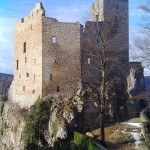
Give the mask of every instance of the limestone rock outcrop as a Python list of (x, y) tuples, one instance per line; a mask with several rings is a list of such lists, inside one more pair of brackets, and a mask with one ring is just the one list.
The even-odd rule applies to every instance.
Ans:
[[(50, 109), (50, 116), (48, 120), (48, 127), (47, 125), (43, 131), (43, 129), (39, 129), (39, 135), (40, 133), (39, 140), (38, 145), (37, 145), (39, 149), (47, 149), (52, 148), (57, 144), (64, 140), (66, 141), (71, 139), (74, 131), (78, 126), (78, 122), (77, 120), (78, 114), (82, 112), (83, 102), (80, 97), (76, 96), (75, 96), (70, 99), (58, 98), (60, 99), (49, 98), (42, 99), (41, 101), (45, 101), (48, 99), (50, 99), (52, 102)], [(33, 106), (29, 109), (27, 110), (22, 108), (18, 105), (7, 100), (4, 100), (2, 96), (0, 99), (0, 149), (24, 150), (25, 145), (24, 140), (25, 129), (26, 125), (29, 126), (36, 121), (37, 121), (35, 118), (39, 117), (31, 115), (31, 119), (33, 116), (33, 122), (27, 123), (26, 121), (27, 114), (35, 114), (32, 112), (37, 112), (42, 104), (37, 104), (34, 108)], [(31, 134), (32, 131), (27, 130), (27, 134)], [(36, 107), (36, 110), (32, 110), (35, 109)], [(47, 115), (46, 113), (45, 116)], [(35, 131), (36, 133), (36, 128)]]
[[(51, 115), (50, 117), (48, 131), (49, 135), (47, 136), (47, 140), (49, 144), (49, 145), (54, 146), (55, 142), (60, 141), (67, 140), (71, 140), (72, 138), (73, 132), (79, 127), (78, 124), (78, 115), (82, 112), (83, 106), (83, 102), (81, 98), (77, 96), (72, 97), (72, 98), (68, 100), (68, 99), (54, 100), (52, 104), (51, 111)], [(78, 92), (80, 92), (79, 90)]]
[(131, 98), (137, 94), (138, 94), (143, 91), (145, 90), (145, 85), (144, 74), (144, 70), (141, 63), (139, 62), (130, 62), (130, 72), (127, 78), (127, 90), (129, 97), (130, 98)]
[(24, 126), (24, 117), (25, 111), (21, 109), (18, 105), (4, 101), (2, 97), (0, 97), (0, 149), (3, 150), (7, 149), (8, 150), (10, 149), (15, 150), (23, 150), (23, 144), (22, 137)]

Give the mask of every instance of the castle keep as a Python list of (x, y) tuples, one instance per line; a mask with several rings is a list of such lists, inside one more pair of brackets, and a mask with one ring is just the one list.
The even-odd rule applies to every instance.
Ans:
[[(35, 102), (38, 97), (49, 96), (47, 95), (69, 97), (73, 95), (82, 85), (83, 80), (88, 82), (89, 77), (83, 75), (86, 70), (93, 72), (90, 68), (90, 64), (93, 61), (83, 48), (85, 44), (85, 39), (89, 34), (88, 26), (95, 22), (101, 22), (102, 25), (106, 21), (111, 17), (115, 17), (116, 21), (121, 20), (118, 31), (112, 42), (111, 47), (113, 49), (120, 49), (122, 52), (122, 63), (126, 63), (128, 65), (129, 60), (128, 49), (129, 46), (128, 41), (128, 0), (96, 0), (91, 9), (91, 21), (86, 22), (85, 28), (78, 22), (74, 23), (70, 23), (60, 22), (56, 19), (47, 17), (45, 15), (45, 11), (43, 7), (42, 3), (37, 3), (35, 7), (27, 17), (23, 18), (16, 24), (15, 29), (15, 40), (14, 69), (14, 80), (11, 87), (12, 91), (12, 99), (23, 107), (29, 107)], [(96, 73), (96, 70), (93, 71)]]

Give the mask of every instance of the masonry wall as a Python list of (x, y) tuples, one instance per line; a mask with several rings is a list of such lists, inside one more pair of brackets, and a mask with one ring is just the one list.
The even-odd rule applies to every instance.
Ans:
[(59, 22), (55, 19), (50, 18), (46, 17), (43, 17), (43, 21), (42, 36), (43, 34), (42, 47), (43, 51), (42, 56), (42, 62), (43, 66), (42, 67), (43, 71), (42, 72), (43, 76), (42, 81), (43, 79), (43, 95), (49, 95), (49, 94), (54, 96), (58, 95), (67, 96), (72, 96), (77, 90), (78, 89), (81, 82), (81, 54), (80, 33), (82, 29), (82, 27), (78, 22), (76, 23), (65, 23)]
[[(102, 59), (101, 58), (102, 48), (101, 39), (100, 41), (101, 36), (97, 36), (97, 34), (102, 33), (100, 34), (105, 34), (105, 36), (109, 36), (111, 37), (107, 40), (106, 49), (105, 47), (106, 54), (106, 58), (108, 66), (107, 69), (108, 72), (111, 72), (111, 77), (115, 74), (120, 76), (120, 77), (124, 76), (125, 77), (127, 75), (128, 71), (129, 58), (128, 49), (128, 36), (126, 35), (122, 36), (123, 33), (122, 28), (118, 22), (114, 22), (114, 29), (112, 33), (110, 34), (105, 33), (108, 32), (111, 27), (112, 26), (109, 26), (109, 22), (98, 22), (100, 23), (94, 22), (86, 22), (84, 34), (85, 34), (84, 39), (84, 43), (82, 47), (82, 58), (83, 70), (82, 68), (84, 82), (89, 83), (96, 85), (96, 83), (100, 83), (101, 71), (97, 68), (101, 68), (101, 64), (100, 63)], [(103, 38), (104, 41), (107, 38)], [(106, 26), (108, 26), (107, 30)]]
[[(101, 22), (101, 24), (105, 24), (102, 22), (112, 22), (117, 24), (116, 27), (116, 31), (117, 33), (112, 34), (113, 38), (109, 43), (109, 49), (112, 49), (112, 51), (116, 50), (119, 54), (120, 52), (120, 60), (125, 64), (128, 66), (129, 58), (129, 40), (128, 17), (128, 0), (96, 0), (95, 4), (94, 2), (91, 8), (91, 18), (92, 22)], [(113, 53), (112, 54), (113, 56)]]
[(95, 4), (94, 2), (91, 8), (91, 20), (94, 21), (104, 21), (108, 20), (107, 21), (115, 17), (117, 17), (118, 20), (124, 20), (128, 22), (128, 0), (96, 0)]
[(26, 107), (30, 106), (34, 103), (38, 96), (42, 96), (42, 19), (43, 11), (40, 4), (37, 4), (36, 6), (28, 16), (24, 18), (16, 24), (15, 28), (14, 47), (15, 50), (14, 55), (14, 71), (13, 92), (13, 101), (17, 102), (22, 106)]
[(128, 0), (96, 0), (96, 2), (92, 5), (91, 12), (91, 20), (95, 22), (112, 21), (112, 19), (118, 23), (118, 27), (116, 27), (117, 29), (117, 33), (113, 39), (110, 45), (110, 48), (113, 49), (120, 50), (122, 53), (122, 61), (126, 63), (129, 62), (129, 35), (128, 22), (129, 24), (128, 17)]

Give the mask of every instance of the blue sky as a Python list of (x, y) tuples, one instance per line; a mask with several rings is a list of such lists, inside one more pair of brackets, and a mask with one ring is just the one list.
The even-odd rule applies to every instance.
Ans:
[[(16, 22), (17, 21), (29, 14), (30, 11), (34, 8), (35, 4), (40, 1), (34, 0), (1, 0), (0, 5), (0, 72), (7, 73), (13, 73), (13, 56), (14, 48), (13, 41), (14, 43), (13, 34), (14, 26)], [(56, 18), (60, 21), (70, 22), (74, 22), (78, 21), (82, 23), (84, 19), (89, 13), (91, 5), (95, 0), (40, 0), (43, 4), (46, 11), (46, 16), (53, 17), (51, 18)], [(138, 24), (140, 23), (140, 19), (142, 15), (142, 11), (137, 8), (140, 4), (145, 2), (147, 0), (129, 0), (129, 19), (130, 42), (131, 40), (133, 35), (137, 33), (138, 31)]]

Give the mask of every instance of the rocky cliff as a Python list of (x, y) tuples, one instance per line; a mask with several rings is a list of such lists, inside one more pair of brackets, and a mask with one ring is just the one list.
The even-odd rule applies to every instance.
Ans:
[(50, 149), (54, 149), (59, 150), (62, 145), (66, 147), (64, 150), (71, 146), (70, 141), (73, 137), (73, 132), (78, 129), (77, 119), (78, 121), (78, 116), (81, 112), (83, 103), (81, 99), (77, 96), (75, 96), (70, 99), (65, 99), (61, 98), (57, 99), (51, 98), (38, 99), (32, 107), (28, 110), (23, 109), (18, 105), (7, 100), (0, 96), (0, 149), (3, 150), (10, 150), (8, 149), (14, 150), (37, 149), (46, 150)]
[(10, 87), (11, 83), (13, 79), (13, 75), (0, 73), (0, 95), (6, 95), (9, 87)]
[(130, 62), (129, 67), (130, 65), (130, 72), (127, 78), (127, 91), (128, 93), (130, 98), (131, 98), (136, 95), (145, 90), (145, 86), (144, 73), (144, 69), (141, 63), (139, 62)]
[(0, 100), (0, 149), (3, 150), (10, 150), (8, 149), (17, 150), (22, 150), (23, 148), (23, 143), (22, 138), (24, 126), (24, 117), (25, 111), (20, 108), (21, 107), (16, 104), (15, 104), (8, 102), (4, 101), (3, 97), (1, 97)]

